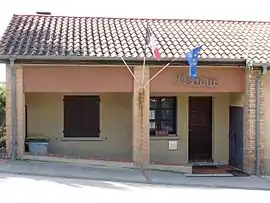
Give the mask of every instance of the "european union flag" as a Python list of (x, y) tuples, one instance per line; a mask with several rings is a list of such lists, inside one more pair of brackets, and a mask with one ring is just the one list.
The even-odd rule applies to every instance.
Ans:
[(193, 49), (187, 53), (186, 53), (185, 57), (186, 55), (186, 60), (188, 61), (189, 65), (189, 76), (191, 79), (195, 79), (197, 76), (197, 65), (199, 58), (199, 54), (202, 47), (203, 46), (198, 46), (200, 47), (197, 47)]

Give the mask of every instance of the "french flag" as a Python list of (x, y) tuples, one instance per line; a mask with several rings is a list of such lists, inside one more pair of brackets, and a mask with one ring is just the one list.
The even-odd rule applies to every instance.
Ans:
[(154, 38), (150, 28), (148, 24), (147, 25), (146, 32), (146, 36), (145, 40), (146, 42), (146, 46), (150, 48), (152, 51), (153, 56), (156, 60), (160, 60), (161, 57), (158, 49), (157, 48), (157, 43)]

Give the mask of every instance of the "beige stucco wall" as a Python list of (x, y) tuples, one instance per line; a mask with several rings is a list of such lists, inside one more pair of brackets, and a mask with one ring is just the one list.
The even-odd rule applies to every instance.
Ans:
[(229, 151), (229, 141), (228, 136), (229, 128), (228, 130), (229, 122), (229, 114), (230, 94), (228, 93), (199, 94), (182, 93), (177, 96), (177, 100), (178, 105), (177, 109), (178, 113), (177, 124), (177, 134), (179, 135), (179, 139), (171, 138), (170, 140), (178, 140), (178, 150), (169, 150), (169, 139), (151, 138), (150, 145), (150, 160), (154, 162), (163, 162), (175, 164), (183, 164), (188, 162), (188, 96), (213, 96), (213, 134), (213, 142), (212, 146), (213, 156), (213, 161), (218, 162), (228, 163)]
[[(51, 143), (48, 151), (53, 154), (85, 157), (97, 157), (113, 159), (117, 159), (132, 160), (132, 93), (101, 93), (101, 134), (102, 140), (91, 141), (87, 140), (83, 141), (67, 141), (62, 139), (63, 113), (62, 98), (64, 94), (58, 93), (26, 93), (26, 103), (28, 106), (28, 134), (40, 134), (51, 137)], [(169, 150), (168, 146), (169, 138), (150, 138), (150, 162), (173, 163), (184, 164), (188, 162), (188, 96), (213, 96), (213, 155), (214, 161), (228, 163), (229, 149), (228, 144), (229, 106), (231, 102), (231, 95), (227, 93), (198, 94), (178, 93), (177, 96), (177, 108), (178, 114), (177, 133), (180, 137), (169, 139), (178, 141), (178, 150)]]
[(84, 157), (93, 157), (130, 160), (132, 159), (132, 93), (102, 93), (100, 98), (101, 100), (100, 108), (101, 116), (101, 136), (102, 140), (90, 141), (91, 140), (77, 141), (66, 141), (62, 140), (63, 136), (62, 129), (63, 131), (63, 101), (62, 103), (63, 94), (59, 93), (26, 93), (26, 103), (28, 107), (27, 115), (28, 119), (28, 134), (32, 135), (35, 134), (40, 134), (51, 137), (51, 140), (49, 148), (49, 153), (60, 155), (64, 155)]
[(245, 98), (244, 97), (244, 93), (230, 93), (230, 105), (233, 106), (240, 107), (244, 107)]

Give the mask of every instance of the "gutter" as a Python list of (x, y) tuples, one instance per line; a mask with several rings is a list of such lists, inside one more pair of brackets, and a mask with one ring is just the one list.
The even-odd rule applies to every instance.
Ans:
[(14, 160), (16, 159), (17, 149), (17, 113), (17, 109), (16, 84), (16, 78), (15, 63), (14, 65), (15, 59), (11, 58), (9, 59), (10, 65), (10, 73), (11, 91), (11, 102), (12, 102), (11, 106), (11, 110), (12, 116), (11, 115), (12, 129), (11, 127), (12, 141), (12, 160)]
[[(33, 56), (11, 55), (0, 55), (0, 63), (8, 63), (10, 58), (14, 58), (16, 61), (16, 63), (42, 64), (57, 63), (67, 63), (72, 64), (70, 63), (79, 64), (77, 63), (84, 64), (98, 64), (107, 65), (112, 64), (123, 65), (122, 59), (119, 57), (113, 57), (79, 56)], [(245, 66), (246, 60), (244, 59), (222, 59), (200, 58), (198, 66), (216, 65), (233, 66)], [(172, 58), (163, 58), (159, 61), (152, 58), (147, 58), (147, 65), (154, 65), (161, 66), (165, 65), (169, 62), (176, 58), (170, 57)], [(126, 62), (130, 65), (141, 65), (144, 57), (123, 57)], [(177, 58), (170, 66), (188, 65), (188, 64), (185, 58)]]

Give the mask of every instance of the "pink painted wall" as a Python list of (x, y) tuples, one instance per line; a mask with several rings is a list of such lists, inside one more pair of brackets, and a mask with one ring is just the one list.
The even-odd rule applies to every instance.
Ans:
[[(79, 92), (83, 93), (120, 92), (133, 92), (133, 79), (128, 70), (124, 67), (89, 67), (85, 66), (71, 67), (58, 66), (52, 67), (39, 66), (33, 67), (24, 67), (24, 92)], [(220, 67), (210, 68), (198, 68), (198, 78), (201, 80), (193, 82), (188, 79), (188, 67), (168, 67), (150, 83), (150, 91), (154, 93), (193, 92), (245, 92), (245, 73), (244, 68), (238, 68), (234, 67), (230, 68)], [(150, 76), (152, 76), (161, 69), (152, 67), (150, 69)], [(205, 86), (207, 84), (214, 84), (214, 87)], [(180, 77), (181, 73), (186, 79)], [(191, 85), (192, 82), (196, 85)]]
[(67, 67), (61, 66), (51, 67), (47, 67), (24, 67), (24, 88), (25, 92), (93, 92), (132, 92), (133, 84), (132, 76), (125, 67), (85, 67), (81, 66), (75, 67)]
[[(200, 78), (200, 81), (190, 82), (188, 75), (188, 67), (170, 68), (170, 67), (166, 69), (154, 79), (152, 80), (150, 88), (151, 92), (212, 92), (245, 92), (245, 70), (242, 68), (228, 68), (224, 67), (218, 68), (198, 68), (198, 78)], [(160, 68), (150, 68), (151, 72), (150, 75), (152, 76), (160, 70)], [(206, 86), (208, 78), (208, 84), (215, 84), (215, 87)], [(183, 74), (186, 80), (186, 83), (179, 75)], [(194, 82), (195, 86), (190, 84)]]

